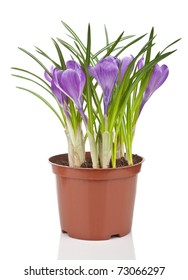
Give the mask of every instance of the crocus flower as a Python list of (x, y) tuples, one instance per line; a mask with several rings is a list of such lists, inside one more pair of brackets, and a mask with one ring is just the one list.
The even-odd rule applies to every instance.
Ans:
[(60, 70), (59, 70), (53, 66), (51, 66), (50, 71), (51, 75), (52, 73), (52, 77), (46, 72), (45, 71), (44, 75), (47, 81), (51, 83), (51, 86), (52, 92), (55, 96), (59, 103), (62, 107), (63, 108), (66, 115), (68, 115), (67, 106), (68, 102), (68, 98), (64, 93), (64, 92), (59, 89), (56, 85), (54, 81), (57, 74)]
[(53, 72), (53, 78), (54, 84), (65, 96), (70, 98), (75, 104), (77, 108), (80, 112), (82, 116), (85, 123), (87, 122), (86, 117), (84, 114), (83, 110), (83, 106), (82, 95), (86, 80), (85, 74), (82, 68), (77, 62), (73, 61), (68, 61), (66, 64), (67, 69), (65, 70), (58, 70)]
[(108, 113), (108, 108), (111, 98), (113, 89), (118, 77), (119, 67), (119, 60), (114, 57), (110, 56), (101, 60), (97, 63), (95, 67), (93, 67), (89, 66), (89, 71), (90, 75), (94, 77), (102, 89), (104, 96), (104, 100), (103, 98), (104, 104), (104, 114), (107, 115)]
[[(157, 64), (156, 64), (153, 69), (149, 82), (147, 86), (144, 94), (143, 97), (140, 108), (140, 114), (145, 104), (156, 90), (164, 83), (167, 78), (169, 74), (169, 70), (167, 66), (165, 65), (160, 66)], [(140, 70), (144, 65), (144, 58), (141, 58), (138, 62), (138, 69)]]
[(130, 56), (127, 56), (122, 59), (121, 69), (120, 80), (122, 82), (124, 76), (130, 63), (131, 63), (134, 58), (131, 54)]
[(67, 69), (65, 70), (60, 70), (55, 73), (54, 78), (54, 82), (57, 87), (67, 96), (74, 102), (78, 109), (82, 109), (82, 95), (86, 80), (85, 75), (80, 65), (74, 61), (69, 61), (66, 63)]

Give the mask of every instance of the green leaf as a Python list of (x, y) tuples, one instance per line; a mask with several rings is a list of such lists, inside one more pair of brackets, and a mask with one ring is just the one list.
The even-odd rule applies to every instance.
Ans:
[(77, 48), (80, 54), (80, 58), (81, 57), (83, 61), (82, 64), (84, 64), (85, 59), (83, 54), (77, 42), (75, 41), (74, 40), (75, 45)]
[(146, 52), (146, 55), (145, 64), (149, 62), (150, 61), (151, 53), (153, 39), (157, 36), (154, 36), (154, 27), (152, 27), (149, 38), (149, 45), (147, 46), (149, 46)]
[(107, 49), (107, 53), (109, 50), (109, 38), (107, 28), (105, 24), (104, 26), (105, 32), (106, 43)]
[(54, 44), (59, 57), (60, 62), (61, 66), (61, 67), (64, 71), (66, 68), (66, 66), (64, 58), (61, 50), (57, 42), (52, 38), (52, 40)]
[(108, 50), (105, 56), (104, 57), (104, 58), (110, 55), (121, 40), (124, 33), (123, 31), (117, 39)]
[(79, 51), (78, 53), (77, 50), (74, 50), (76, 49), (69, 44), (63, 40), (59, 38), (56, 39), (59, 41), (60, 45), (61, 44), (67, 49), (76, 57), (80, 57)]
[(42, 85), (34, 80), (26, 77), (24, 76), (13, 74), (11, 74), (12, 76), (23, 79), (30, 81), (41, 87), (49, 93), (50, 93), (50, 96), (51, 94), (54, 98), (54, 94), (53, 96), (52, 92)]
[(166, 47), (165, 48), (161, 53), (161, 54), (171, 46), (173, 45), (182, 39), (183, 38), (180, 38), (176, 40), (170, 44)]
[(86, 61), (87, 67), (90, 63), (90, 59), (91, 45), (91, 33), (90, 24), (88, 24), (88, 29), (87, 38), (87, 42), (86, 57)]
[(118, 53), (115, 54), (115, 57), (117, 57), (126, 49), (130, 46), (134, 44), (140, 40), (148, 34), (145, 34), (141, 36), (130, 42), (130, 43), (123, 47), (121, 49)]
[(86, 54), (86, 58), (84, 63), (84, 67), (86, 75), (86, 100), (88, 112), (88, 129), (92, 135), (94, 135), (93, 126), (94, 121), (93, 116), (92, 98), (92, 83), (91, 78), (88, 72), (88, 66), (90, 62), (90, 58), (91, 42), (91, 36), (90, 25), (88, 25), (87, 43)]
[[(103, 52), (110, 48), (114, 43), (114, 41), (112, 42), (107, 46), (106, 46), (101, 49), (96, 53), (93, 55), (93, 59), (95, 59)], [(120, 41), (121, 42), (134, 36), (135, 35), (131, 35), (123, 37), (122, 37)], [(116, 49), (115, 47), (114, 51)]]
[(64, 128), (65, 126), (65, 125), (61, 117), (60, 116), (50, 103), (40, 95), (37, 93), (28, 89), (21, 87), (17, 87), (18, 89), (26, 91), (32, 94), (38, 98), (50, 108), (58, 118), (63, 126)]
[(69, 25), (62, 21), (62, 23), (64, 26), (70, 33), (73, 37), (79, 44), (84, 51), (86, 50), (86, 48), (83, 43), (74, 31)]
[(50, 85), (43, 79), (37, 75), (27, 70), (19, 68), (13, 67), (10, 68), (13, 70), (20, 71), (31, 75), (35, 77), (41, 81), (50, 89), (51, 89)]
[(37, 62), (49, 75), (49, 76), (53, 76), (52, 75), (49, 71), (43, 64), (43, 63), (32, 54), (26, 50), (22, 48), (18, 48), (25, 53)]
[(51, 61), (56, 68), (61, 69), (61, 66), (52, 59), (43, 51), (39, 48), (37, 47), (35, 47), (37, 52), (41, 55), (45, 57), (46, 58)]

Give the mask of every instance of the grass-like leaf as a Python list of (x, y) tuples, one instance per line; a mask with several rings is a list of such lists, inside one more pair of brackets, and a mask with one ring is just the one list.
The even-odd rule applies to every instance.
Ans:
[(86, 51), (86, 47), (85, 46), (81, 40), (71, 27), (69, 25), (62, 21), (62, 23), (64, 26), (70, 33), (73, 37), (75, 41), (76, 40), (78, 42), (81, 47), (83, 51)]
[(161, 54), (165, 52), (163, 51), (165, 51), (170, 47), (182, 39), (183, 38), (180, 38), (176, 40), (170, 44), (166, 47), (165, 46), (165, 50), (164, 48), (162, 52), (161, 53)]
[(32, 54), (26, 50), (22, 48), (18, 48), (25, 53), (37, 62), (50, 76), (52, 76), (48, 69), (47, 69), (41, 61)]
[(80, 54), (74, 47), (63, 40), (59, 38), (56, 39), (59, 41), (60, 45), (61, 44), (67, 49), (76, 57), (80, 57)]
[(91, 33), (90, 24), (88, 24), (88, 28), (87, 43), (86, 57), (86, 61), (87, 67), (90, 63), (90, 59), (91, 47)]
[(146, 52), (145, 64), (149, 62), (150, 61), (151, 53), (153, 39), (157, 36), (154, 36), (154, 27), (152, 27), (149, 38), (149, 42), (148, 46), (149, 46)]
[(122, 37), (124, 33), (123, 31), (114, 43), (113, 43), (111, 47), (109, 47), (107, 52), (105, 56), (104, 57), (104, 58), (110, 55), (118, 44), (122, 38)]
[(140, 40), (146, 36), (148, 34), (145, 34), (141, 36), (132, 41), (125, 46), (121, 48), (121, 50), (117, 53), (114, 55), (117, 57), (126, 49)]
[(54, 98), (54, 96), (51, 91), (39, 83), (32, 79), (28, 78), (24, 76), (13, 74), (12, 75), (12, 76), (26, 80), (31, 81), (33, 83), (34, 83), (42, 88), (49, 93), (50, 93), (50, 96), (51, 94)]
[(77, 42), (75, 40), (74, 43), (76, 47), (77, 48), (81, 58), (82, 58), (83, 64), (85, 60), (84, 55), (81, 50)]
[(57, 42), (52, 38), (52, 40), (53, 42), (59, 57), (60, 62), (61, 66), (61, 67), (64, 71), (66, 68), (66, 66), (64, 58), (61, 50)]
[(37, 47), (35, 47), (37, 52), (41, 55), (45, 57), (46, 58), (51, 61), (56, 68), (61, 69), (61, 66), (57, 63), (51, 58), (43, 51), (39, 48)]
[(105, 36), (106, 40), (107, 52), (109, 51), (109, 38), (107, 28), (105, 24), (104, 26)]
[(93, 127), (94, 120), (93, 115), (92, 98), (92, 82), (88, 72), (88, 66), (90, 62), (90, 58), (91, 44), (91, 34), (90, 25), (88, 25), (87, 41), (86, 56), (86, 57), (84, 65), (86, 76), (86, 89), (87, 87), (86, 94), (86, 100), (88, 112), (88, 122), (89, 130), (92, 135), (94, 134)]
[[(109, 48), (113, 45), (115, 41), (112, 42), (108, 44), (110, 45), (108, 45), (102, 48), (97, 52), (93, 55), (93, 59), (95, 59), (102, 53), (108, 49), (109, 51)], [(122, 37), (119, 42), (121, 42), (130, 38), (134, 37), (134, 35), (130, 35), (128, 36)], [(116, 50), (116, 49), (117, 48), (113, 49)]]
[(20, 68), (15, 67), (11, 67), (12, 70), (20, 71), (28, 74), (33, 76), (41, 81), (50, 89), (51, 89), (50, 85), (43, 79), (37, 75), (27, 70)]
[(64, 128), (65, 126), (64, 122), (58, 113), (53, 107), (47, 100), (37, 93), (33, 91), (26, 88), (20, 87), (16, 87), (21, 90), (26, 91), (32, 94), (38, 98), (51, 109), (58, 118), (63, 126)]

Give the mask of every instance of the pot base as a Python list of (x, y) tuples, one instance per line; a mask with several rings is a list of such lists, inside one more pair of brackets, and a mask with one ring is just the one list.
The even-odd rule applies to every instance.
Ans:
[(82, 240), (93, 241), (99, 241), (110, 240), (111, 238), (115, 238), (119, 237), (117, 238), (123, 237), (127, 235), (131, 232), (131, 230), (125, 233), (124, 231), (124, 233), (122, 232), (123, 233), (109, 235), (109, 234), (97, 236), (95, 237), (91, 237), (91, 235), (89, 236), (78, 236), (78, 234), (74, 234), (73, 232), (73, 234), (66, 232), (68, 231), (62, 230), (62, 233), (65, 234), (66, 234), (71, 238)]

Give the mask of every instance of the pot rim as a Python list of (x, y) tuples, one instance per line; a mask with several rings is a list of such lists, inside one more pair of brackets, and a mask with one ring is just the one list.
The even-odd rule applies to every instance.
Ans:
[[(62, 168), (74, 170), (87, 170), (88, 172), (96, 170), (97, 171), (108, 171), (108, 172), (112, 170), (114, 171), (117, 170), (122, 170), (127, 169), (141, 165), (142, 165), (142, 164), (145, 160), (145, 158), (139, 155), (138, 155), (141, 159), (142, 160), (138, 163), (131, 165), (121, 167), (111, 168), (94, 168), (78, 167), (72, 167), (59, 164), (53, 162), (52, 159), (59, 156), (64, 155), (68, 155), (68, 153), (63, 153), (65, 154), (60, 154), (52, 156), (48, 159), (48, 162), (54, 166), (56, 166)], [(86, 154), (91, 154), (88, 152), (86, 152)]]

